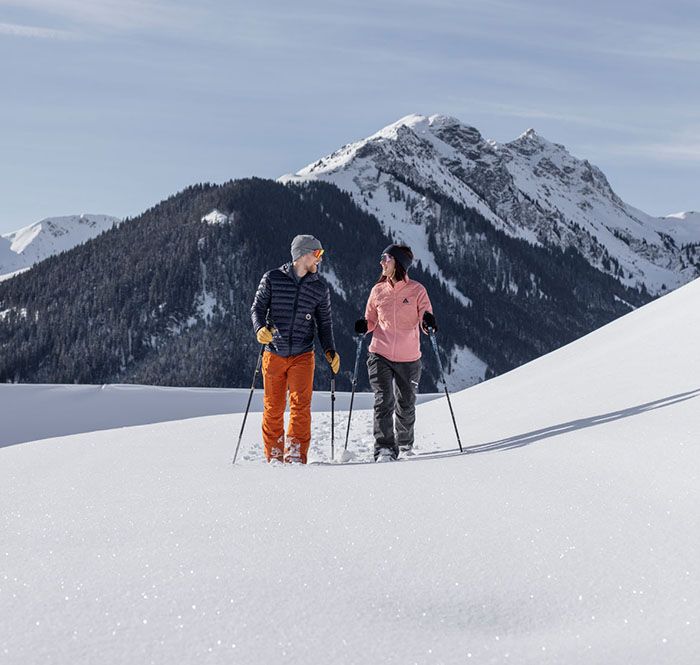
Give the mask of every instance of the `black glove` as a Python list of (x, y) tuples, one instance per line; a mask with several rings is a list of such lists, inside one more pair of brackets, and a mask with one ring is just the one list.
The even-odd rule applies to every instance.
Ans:
[(368, 323), (365, 318), (361, 318), (356, 321), (354, 325), (355, 333), (358, 335), (365, 335), (368, 331)]
[(432, 328), (432, 332), (437, 332), (438, 329), (434, 315), (430, 311), (425, 311), (423, 317), (421, 325), (422, 330), (427, 334), (430, 334)]

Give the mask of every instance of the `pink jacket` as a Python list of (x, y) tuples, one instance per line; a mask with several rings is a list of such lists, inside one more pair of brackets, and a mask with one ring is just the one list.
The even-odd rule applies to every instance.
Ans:
[(425, 288), (418, 282), (411, 280), (407, 277), (404, 281), (398, 282), (393, 286), (387, 281), (375, 285), (370, 294), (366, 307), (365, 314), (368, 324), (368, 332), (372, 332), (373, 336), (369, 351), (380, 355), (393, 362), (411, 362), (420, 358), (419, 326), (425, 311), (432, 312), (432, 306)]

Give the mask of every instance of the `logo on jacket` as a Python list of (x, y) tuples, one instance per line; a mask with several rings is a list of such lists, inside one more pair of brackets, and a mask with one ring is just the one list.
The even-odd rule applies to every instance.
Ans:
[(306, 321), (311, 320), (312, 316), (310, 313), (308, 313), (305, 315)]
[(406, 298), (403, 299), (403, 304), (409, 304), (409, 300)]

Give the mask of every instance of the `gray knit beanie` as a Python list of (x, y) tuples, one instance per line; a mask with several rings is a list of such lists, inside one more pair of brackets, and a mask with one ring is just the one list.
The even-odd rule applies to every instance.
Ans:
[(295, 261), (305, 254), (322, 248), (320, 241), (311, 235), (297, 235), (293, 240), (291, 244), (291, 250), (292, 260)]

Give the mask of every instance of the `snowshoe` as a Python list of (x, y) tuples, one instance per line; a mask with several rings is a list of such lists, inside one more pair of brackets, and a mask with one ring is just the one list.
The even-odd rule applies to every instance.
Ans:
[(375, 461), (379, 463), (386, 462), (391, 462), (397, 460), (393, 450), (387, 448), (383, 448), (379, 450), (379, 451), (376, 457)]

